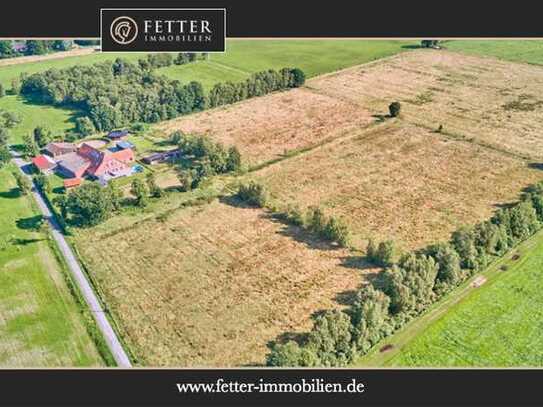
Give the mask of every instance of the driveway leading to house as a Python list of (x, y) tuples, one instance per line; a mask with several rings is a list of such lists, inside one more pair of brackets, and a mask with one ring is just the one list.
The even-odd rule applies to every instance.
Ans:
[[(50, 225), (53, 237), (60, 250), (77, 285), (96, 321), (97, 325), (101, 332), (116, 362), (119, 367), (132, 367), (130, 361), (117, 336), (105, 314), (105, 311), (80, 266), (73, 251), (67, 242), (62, 233), (60, 226), (39, 191), (33, 184), (32, 193), (37, 204), (44, 217)], [(12, 151), (13, 161), (17, 166), (26, 176), (30, 177), (30, 164), (22, 159), (18, 153)]]

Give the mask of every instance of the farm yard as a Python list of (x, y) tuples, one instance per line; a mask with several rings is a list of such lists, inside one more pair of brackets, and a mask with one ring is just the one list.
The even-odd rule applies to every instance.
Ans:
[(363, 271), (341, 265), (353, 261), (347, 250), (333, 250), (324, 243), (309, 239), (301, 230), (279, 223), (262, 210), (241, 207), (235, 202), (214, 202), (175, 211), (165, 219), (153, 218), (114, 229), (104, 227), (78, 231), (75, 242), (83, 259), (104, 293), (109, 305), (120, 318), (128, 341), (148, 366), (220, 366), (261, 365), (267, 351), (266, 344), (285, 331), (297, 332), (308, 326), (311, 314), (323, 308), (339, 306), (336, 296), (356, 289), (360, 282)]
[(62, 269), (50, 247), (45, 233), (39, 230), (39, 216), (27, 197), (20, 197), (11, 173), (16, 168), (11, 166), (0, 170), (0, 245), (0, 367), (39, 367), (100, 366), (104, 364), (85, 327), (80, 310), (76, 304), (66, 284)]

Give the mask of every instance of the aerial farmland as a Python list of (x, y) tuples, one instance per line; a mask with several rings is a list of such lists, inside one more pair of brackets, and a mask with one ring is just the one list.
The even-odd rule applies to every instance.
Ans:
[[(396, 41), (366, 45), (346, 41), (336, 43), (337, 59), (333, 60), (334, 43), (325, 41), (325, 52), (310, 63), (316, 45), (305, 41), (232, 42), (230, 55), (154, 68), (166, 85), (182, 86), (189, 81), (200, 81), (208, 105), (173, 114), (157, 108), (168, 119), (122, 126), (131, 132), (123, 141), (132, 147), (139, 171), (92, 192), (106, 191), (117, 200), (98, 221), (76, 223), (78, 194), (95, 184), (90, 180), (68, 192), (60, 188), (62, 177), (52, 174), (53, 188), (46, 193), (69, 232), (67, 237), (136, 365), (197, 367), (268, 366), (428, 365), (489, 366), (503, 361), (478, 342), (456, 357), (433, 358), (439, 343), (469, 343), (473, 331), (464, 323), (474, 314), (491, 344), (494, 332), (508, 339), (519, 333), (510, 326), (495, 326), (488, 296), (507, 297), (507, 280), (520, 289), (534, 279), (523, 267), (500, 264), (505, 257), (531, 255), (523, 245), (538, 247), (543, 219), (542, 175), (543, 69), (527, 50), (525, 60), (498, 43), (486, 56), (487, 47), (453, 42), (427, 49)], [(40, 120), (39, 109), (52, 109), (53, 130), (59, 132), (87, 114), (58, 102), (35, 105), (24, 95), (0, 97), (0, 108), (33, 112), (12, 131), (12, 144), (21, 146), (24, 134)], [(296, 51), (306, 53), (303, 81), (251, 95), (235, 86), (260, 80), (258, 75), (295, 75)], [(76, 142), (79, 146), (109, 137), (111, 128), (99, 125)], [(522, 309), (522, 315), (529, 315), (530, 302), (519, 295), (502, 303)], [(9, 72), (22, 71), (23, 65), (0, 66), (0, 82), (9, 80)], [(228, 161), (221, 167), (213, 167), (205, 149)], [(176, 153), (175, 159), (155, 163), (149, 158), (157, 154)], [(519, 363), (538, 365), (539, 356), (521, 356)], [(137, 69), (137, 55), (116, 69)], [(382, 312), (370, 324), (366, 305)], [(114, 146), (110, 141), (100, 154), (111, 157)], [(49, 65), (68, 64), (64, 59), (36, 62)], [(226, 89), (244, 97), (226, 100)], [(449, 326), (454, 328), (454, 338), (442, 338)], [(509, 278), (513, 268), (524, 275)], [(254, 62), (242, 57), (251, 50)], [(530, 331), (527, 341), (538, 342)]]

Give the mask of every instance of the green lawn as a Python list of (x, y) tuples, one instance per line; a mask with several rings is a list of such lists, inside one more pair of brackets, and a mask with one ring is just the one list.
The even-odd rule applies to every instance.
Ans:
[(77, 112), (69, 109), (59, 108), (47, 105), (41, 105), (31, 104), (23, 98), (19, 96), (8, 95), (0, 99), (0, 110), (3, 110), (16, 113), (22, 121), (9, 131), (11, 136), (11, 142), (14, 144), (21, 144), (23, 135), (30, 133), (38, 126), (42, 126), (51, 130), (56, 134), (62, 134), (74, 126), (73, 120), (77, 116)]
[(535, 64), (543, 64), (543, 40), (457, 40), (448, 42), (444, 44), (447, 49), (466, 53), (476, 55), (490, 56), (516, 62), (525, 62)]
[[(483, 273), (489, 280), (478, 289), (466, 284), (423, 316), (410, 324), (403, 330), (380, 344), (369, 354), (358, 362), (359, 366), (430, 367), (543, 367), (543, 339), (541, 332), (543, 325), (543, 298), (541, 294), (543, 287), (543, 231), (512, 252), (521, 254), (520, 259), (514, 261), (511, 255), (499, 261)], [(394, 344), (393, 350), (382, 353), (378, 351), (386, 344)], [(507, 271), (501, 270), (501, 266), (507, 266)]]
[(412, 41), (368, 40), (309, 40), (228, 40), (225, 54), (210, 54), (208, 61), (204, 61), (193, 64), (163, 68), (158, 71), (163, 73), (170, 77), (184, 81), (193, 80), (200, 81), (207, 90), (215, 83), (227, 81), (240, 81), (252, 73), (268, 69), (279, 69), (285, 67), (299, 67), (310, 77), (378, 59), (406, 50), (405, 46), (416, 44)]
[(54, 255), (45, 233), (35, 230), (40, 217), (34, 208), (29, 197), (19, 197), (11, 172), (16, 169), (10, 166), (0, 171), (0, 367), (33, 367), (100, 366), (104, 364), (96, 348), (85, 327), (82, 315), (66, 284), (61, 266)]

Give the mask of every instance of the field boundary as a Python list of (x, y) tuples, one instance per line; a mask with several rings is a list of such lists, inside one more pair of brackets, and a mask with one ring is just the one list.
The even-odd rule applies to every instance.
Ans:
[[(428, 310), (408, 323), (401, 329), (392, 335), (380, 341), (373, 346), (371, 351), (359, 358), (351, 365), (354, 367), (374, 367), (383, 366), (396, 355), (412, 340), (421, 334), (435, 322), (439, 320), (449, 313), (453, 308), (463, 302), (476, 291), (488, 289), (500, 276), (512, 272), (511, 268), (504, 270), (500, 269), (501, 266), (512, 261), (517, 265), (521, 264), (525, 261), (526, 257), (516, 261), (513, 259), (514, 255), (520, 251), (528, 249), (535, 245), (537, 241), (543, 240), (543, 231), (539, 231), (533, 236), (513, 247), (503, 256), (496, 259), (483, 271), (475, 274), (440, 300), (432, 305)], [(485, 284), (480, 287), (473, 287), (472, 285), (475, 280), (482, 276), (487, 279)], [(383, 347), (390, 344), (395, 347), (383, 353), (379, 352)]]

